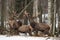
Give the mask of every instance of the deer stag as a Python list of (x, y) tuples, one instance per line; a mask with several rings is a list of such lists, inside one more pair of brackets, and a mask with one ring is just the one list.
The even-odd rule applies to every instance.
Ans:
[(31, 36), (33, 35), (31, 33), (33, 29), (32, 28), (30, 25), (23, 25), (19, 27), (18, 30), (20, 33), (26, 33), (24, 34), (29, 33), (30, 37)]
[[(32, 32), (33, 28), (29, 25), (23, 25), (19, 27), (18, 30), (20, 33), (26, 33), (24, 34), (29, 33), (30, 36), (32, 36)], [(28, 15), (26, 14), (23, 15), (24, 17)]]
[(33, 20), (33, 16), (32, 18), (29, 14), (28, 16), (30, 23), (31, 26), (36, 33), (36, 35), (38, 35), (38, 31), (40, 31), (45, 34), (48, 34), (49, 35), (50, 26), (48, 24), (42, 23), (38, 23)]
[(14, 33), (18, 34), (18, 29), (22, 24), (22, 22), (21, 21), (17, 21), (13, 18), (15, 17), (10, 17), (8, 22), (10, 27), (10, 35), (11, 33), (14, 34)]

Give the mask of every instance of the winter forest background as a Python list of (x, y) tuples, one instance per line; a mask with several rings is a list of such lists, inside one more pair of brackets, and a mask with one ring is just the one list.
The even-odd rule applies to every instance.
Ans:
[[(20, 20), (21, 21), (23, 25), (30, 25), (30, 23), (28, 19), (24, 17), (23, 18), (24, 14), (27, 14), (32, 15), (30, 16), (34, 18), (32, 19), (38, 23), (44, 23), (49, 25), (50, 27), (50, 31), (49, 31), (51, 34), (50, 38), (51, 37), (56, 37), (54, 36), (59, 37), (60, 35), (60, 0), (0, 0), (0, 34), (3, 35), (7, 35), (9, 30), (9, 24), (8, 23), (9, 17), (14, 17), (16, 21), (17, 20)], [(51, 40), (53, 40), (52, 38)], [(7, 32), (7, 30), (8, 30), (8, 31)], [(11, 31), (12, 31), (12, 30), (11, 29)], [(22, 35), (22, 34), (21, 33), (21, 35)], [(59, 39), (58, 38), (58, 40), (59, 40)]]

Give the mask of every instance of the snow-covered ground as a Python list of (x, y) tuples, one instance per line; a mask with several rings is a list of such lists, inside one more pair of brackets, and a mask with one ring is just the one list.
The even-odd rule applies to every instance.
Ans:
[(6, 36), (0, 35), (0, 40), (60, 40), (60, 38), (52, 37), (36, 37), (24, 36), (10, 36), (8, 37), (5, 35)]

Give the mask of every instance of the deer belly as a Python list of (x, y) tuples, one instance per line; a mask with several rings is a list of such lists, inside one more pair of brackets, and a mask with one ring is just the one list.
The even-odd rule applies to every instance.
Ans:
[(21, 32), (28, 32), (29, 28), (27, 27), (20, 27), (18, 30)]

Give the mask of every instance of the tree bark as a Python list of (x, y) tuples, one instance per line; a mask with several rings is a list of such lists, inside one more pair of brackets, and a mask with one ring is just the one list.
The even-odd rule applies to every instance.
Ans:
[(51, 21), (52, 16), (51, 13), (52, 15), (51, 8), (52, 4), (51, 6), (52, 2), (51, 0), (48, 0), (48, 23), (50, 27), (50, 33), (52, 33), (51, 29), (52, 31), (52, 26), (51, 22), (52, 20)]
[(54, 16), (53, 27), (53, 35), (55, 35), (56, 31), (56, 0), (54, 0)]
[(39, 19), (39, 22), (42, 23), (42, 16), (43, 10), (41, 4), (41, 0), (39, 0), (39, 2), (37, 3), (39, 3), (38, 7), (39, 11), (38, 9), (39, 13), (38, 15)]
[(4, 25), (4, 18), (5, 6), (5, 0), (1, 0), (2, 5), (1, 8), (2, 6), (1, 11), (1, 26), (3, 29)]
[(33, 7), (33, 17), (35, 17), (35, 21), (39, 23), (38, 12), (38, 0), (34, 0)]

